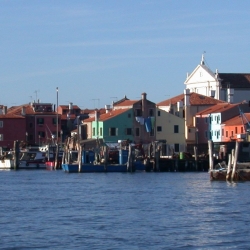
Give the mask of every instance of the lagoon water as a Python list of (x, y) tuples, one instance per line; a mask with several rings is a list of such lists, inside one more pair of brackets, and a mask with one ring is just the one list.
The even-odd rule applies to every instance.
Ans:
[(60, 170), (54, 171), (39, 170), (35, 171), (0, 171), (0, 249), (132, 249), (250, 249), (250, 182), (240, 183), (210, 182), (208, 173), (147, 173), (143, 172), (135, 173), (93, 173), (67, 174)]

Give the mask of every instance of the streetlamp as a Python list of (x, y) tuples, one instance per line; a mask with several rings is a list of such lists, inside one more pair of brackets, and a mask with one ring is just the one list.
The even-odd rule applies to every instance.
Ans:
[(28, 145), (28, 132), (26, 132), (26, 148)]
[(57, 111), (56, 122), (57, 130), (56, 139), (57, 145), (58, 143), (58, 87), (56, 88), (57, 96)]
[(56, 121), (57, 130), (56, 137), (56, 143), (57, 141), (56, 145), (56, 149), (55, 164), (55, 169), (59, 168), (58, 167), (58, 87), (56, 88), (57, 96), (57, 106)]
[(62, 135), (63, 137), (63, 130), (60, 131), (61, 137), (61, 150), (62, 148), (63, 140)]
[(199, 137), (199, 131), (197, 127), (196, 130), (196, 135), (195, 133), (196, 137), (196, 145), (198, 145)]

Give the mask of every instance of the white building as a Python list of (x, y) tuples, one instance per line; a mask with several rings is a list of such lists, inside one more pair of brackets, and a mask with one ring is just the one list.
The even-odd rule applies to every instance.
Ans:
[(220, 73), (216, 69), (215, 73), (205, 65), (204, 56), (202, 54), (202, 59), (200, 64), (196, 67), (192, 73), (187, 75), (186, 81), (183, 83), (186, 85), (186, 89), (189, 89), (191, 93), (194, 92), (200, 94), (231, 103), (236, 103), (244, 101), (250, 101), (250, 73)]

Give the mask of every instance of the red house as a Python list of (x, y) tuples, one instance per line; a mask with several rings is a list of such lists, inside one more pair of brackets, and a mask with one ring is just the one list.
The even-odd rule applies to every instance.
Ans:
[(18, 106), (14, 106), (8, 109), (6, 107), (2, 107), (2, 111), (0, 115), (0, 147), (13, 147), (14, 141), (19, 140), (22, 144), (27, 145), (41, 145), (57, 141), (60, 142), (60, 132), (61, 130), (60, 115), (55, 112), (55, 108), (53, 108), (53, 104), (47, 103), (34, 102), (32, 103)]

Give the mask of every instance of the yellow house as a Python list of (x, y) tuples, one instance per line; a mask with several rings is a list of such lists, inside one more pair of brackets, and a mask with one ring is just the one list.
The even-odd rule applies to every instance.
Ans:
[(186, 151), (185, 129), (185, 120), (182, 118), (172, 114), (164, 110), (157, 107), (156, 110), (156, 140), (159, 141), (166, 141), (167, 146), (166, 149), (166, 155), (169, 155), (174, 152), (177, 153)]

